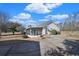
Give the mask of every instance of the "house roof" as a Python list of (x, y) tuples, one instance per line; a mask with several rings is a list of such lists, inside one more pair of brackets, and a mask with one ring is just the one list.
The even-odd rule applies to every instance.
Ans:
[(29, 28), (34, 29), (40, 29), (41, 28), (42, 29), (44, 27), (29, 27), (26, 29), (31, 29)]
[[(33, 28), (43, 28), (53, 23), (49, 23), (47, 24), (36, 26), (31, 26), (31, 25), (26, 28), (26, 29)], [(56, 25), (58, 24), (54, 23), (52, 24)]]

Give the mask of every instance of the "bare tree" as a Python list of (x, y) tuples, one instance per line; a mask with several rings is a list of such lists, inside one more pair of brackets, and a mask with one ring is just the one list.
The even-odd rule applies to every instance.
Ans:
[(74, 32), (73, 31), (79, 30), (79, 13), (74, 13), (74, 14), (69, 16), (64, 22), (62, 30), (70, 31)]
[(0, 36), (1, 38), (1, 34), (3, 30), (6, 30), (7, 26), (6, 25), (8, 21), (9, 17), (8, 14), (4, 13), (5, 12), (0, 12)]
[(16, 22), (10, 22), (6, 25), (8, 25), (9, 32), (12, 32), (14, 36), (15, 31), (16, 32), (21, 32), (22, 26), (22, 25)]

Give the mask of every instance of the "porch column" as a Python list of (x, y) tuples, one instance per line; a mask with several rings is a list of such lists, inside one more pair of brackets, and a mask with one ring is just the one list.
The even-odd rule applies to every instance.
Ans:
[(30, 36), (31, 34), (31, 27), (30, 29)]
[(29, 35), (30, 34), (31, 36), (31, 27), (33, 26), (29, 25), (30, 31)]

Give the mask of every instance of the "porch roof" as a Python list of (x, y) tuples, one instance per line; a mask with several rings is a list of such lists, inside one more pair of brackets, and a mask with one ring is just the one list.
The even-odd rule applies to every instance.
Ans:
[(29, 28), (34, 29), (42, 29), (44, 27), (29, 27), (26, 29), (31, 29)]

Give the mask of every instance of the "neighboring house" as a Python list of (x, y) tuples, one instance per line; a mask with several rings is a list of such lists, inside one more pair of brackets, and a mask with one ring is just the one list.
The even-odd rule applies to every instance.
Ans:
[(49, 30), (53, 30), (54, 29), (58, 31), (60, 31), (60, 29), (57, 24), (53, 23), (51, 23), (45, 26), (41, 26), (35, 27), (29, 26), (26, 30), (26, 34), (29, 35), (34, 35), (32, 36), (39, 35), (50, 34)]

